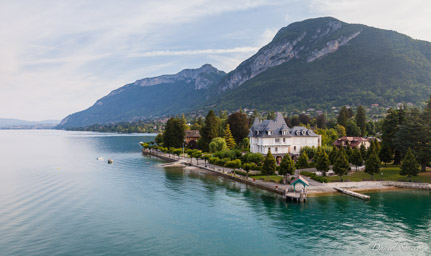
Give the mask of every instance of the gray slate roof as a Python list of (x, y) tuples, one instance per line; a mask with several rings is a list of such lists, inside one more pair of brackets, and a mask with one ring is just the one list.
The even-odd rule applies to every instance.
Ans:
[[(254, 121), (253, 125), (250, 129), (249, 137), (288, 137), (303, 136), (312, 137), (319, 136), (310, 129), (300, 126), (296, 126), (292, 128), (288, 127), (281, 113), (277, 111), (275, 120), (266, 120), (260, 121), (257, 117)], [(270, 136), (268, 132), (272, 132)], [(286, 133), (283, 135), (283, 131)]]

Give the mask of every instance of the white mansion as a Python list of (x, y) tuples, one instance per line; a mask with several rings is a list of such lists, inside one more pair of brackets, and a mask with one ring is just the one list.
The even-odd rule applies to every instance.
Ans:
[(267, 154), (269, 149), (275, 157), (279, 156), (280, 157), (288, 153), (293, 156), (297, 156), (300, 152), (301, 148), (306, 146), (313, 147), (317, 147), (321, 145), (321, 135), (318, 135), (311, 130), (304, 127), (298, 126), (291, 128), (288, 127), (281, 113), (277, 111), (275, 120), (268, 120), (260, 121), (257, 117), (255, 120), (252, 127), (251, 126), (249, 135), (250, 143), (250, 152), (255, 153)]

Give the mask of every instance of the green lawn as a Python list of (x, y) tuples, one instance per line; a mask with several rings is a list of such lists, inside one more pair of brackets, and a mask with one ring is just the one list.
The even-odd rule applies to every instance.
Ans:
[[(400, 167), (392, 165), (388, 165), (387, 167), (382, 166), (379, 173), (374, 175), (374, 176), (374, 180), (397, 181), (409, 181), (408, 177), (399, 175)], [(358, 181), (369, 180), (373, 179), (371, 175), (361, 171), (350, 174), (342, 176), (342, 180)], [(429, 169), (424, 173), (420, 172), (418, 176), (410, 178), (414, 182), (418, 182), (431, 183), (431, 170)], [(340, 180), (340, 176), (334, 176), (330, 177), (327, 177), (329, 182), (335, 182)], [(383, 173), (383, 175), (380, 174)]]
[(253, 176), (250, 175), (249, 177), (253, 178), (257, 180), (262, 178), (266, 181), (268, 181), (272, 180), (276, 182), (280, 182), (282, 178), (281, 176), (275, 175), (265, 176), (261, 175)]

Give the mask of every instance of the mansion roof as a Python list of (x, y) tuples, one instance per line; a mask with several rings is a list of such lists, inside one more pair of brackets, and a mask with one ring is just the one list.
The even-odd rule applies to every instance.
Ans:
[(277, 111), (275, 120), (266, 120), (260, 121), (257, 117), (255, 120), (252, 127), (250, 128), (249, 137), (298, 137), (302, 136), (313, 137), (319, 136), (310, 129), (300, 126), (296, 126), (292, 128), (288, 127), (281, 113)]

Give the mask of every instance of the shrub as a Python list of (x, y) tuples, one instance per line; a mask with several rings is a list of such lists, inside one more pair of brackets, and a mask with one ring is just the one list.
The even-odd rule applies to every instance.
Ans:
[(327, 183), (328, 181), (329, 180), (325, 177), (319, 176), (312, 172), (302, 171), (300, 174), (304, 176), (306, 176), (316, 181), (323, 183)]

